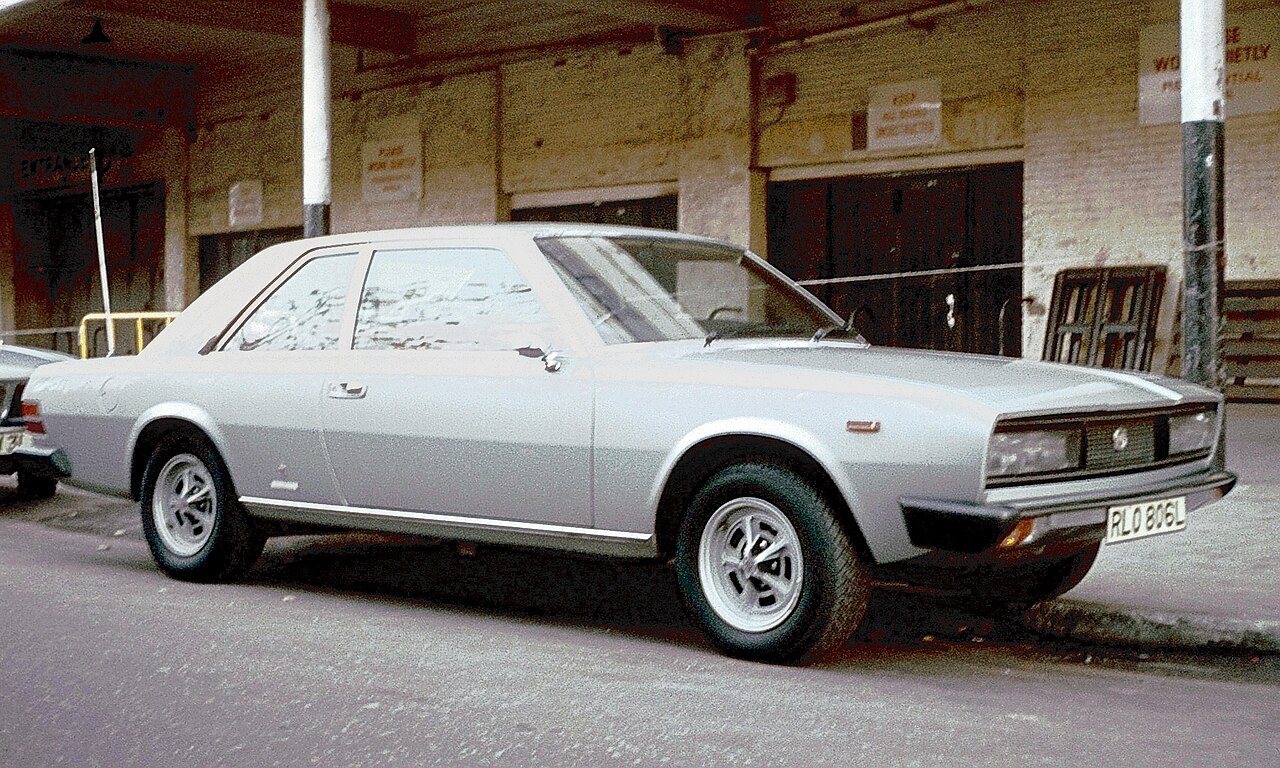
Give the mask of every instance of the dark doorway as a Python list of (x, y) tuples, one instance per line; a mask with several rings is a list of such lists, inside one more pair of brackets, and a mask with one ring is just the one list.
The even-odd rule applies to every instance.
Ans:
[[(19, 248), (15, 261), (15, 320), (17, 329), (74, 328), (85, 314), (103, 311), (92, 200), (88, 194), (53, 196), (28, 196), (15, 206)], [(117, 312), (158, 310), (164, 307), (163, 253), (164, 233), (164, 197), (159, 184), (109, 191), (101, 197), (102, 223), (112, 309)], [(46, 336), (23, 336), (23, 343), (79, 353), (75, 332), (66, 330)], [(116, 352), (126, 354), (136, 352), (132, 334), (121, 334)], [(106, 334), (100, 323), (97, 332)]]
[(512, 211), (512, 220), (517, 221), (550, 221), (642, 226), (676, 231), (678, 223), (677, 196), (660, 197), (632, 200), (520, 209)]
[[(1017, 164), (904, 176), (867, 177), (771, 184), (769, 192), (769, 261), (797, 280), (822, 281), (808, 287), (843, 316), (856, 315), (855, 324), (872, 343), (891, 346), (1021, 355), (1021, 268), (981, 268), (1022, 261), (1022, 165)], [(1006, 317), (1001, 329), (1002, 308)], [(840, 279), (878, 277), (883, 279)]]
[(199, 289), (202, 294), (219, 280), (258, 252), (270, 246), (300, 238), (304, 235), (301, 227), (284, 227), (260, 230), (235, 232), (200, 236), (198, 246), (199, 268)]

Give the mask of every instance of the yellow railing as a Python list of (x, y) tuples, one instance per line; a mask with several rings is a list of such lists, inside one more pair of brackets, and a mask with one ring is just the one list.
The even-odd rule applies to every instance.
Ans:
[[(163, 320), (165, 327), (177, 316), (178, 312), (158, 311), (144, 311), (140, 312), (112, 312), (110, 319), (113, 325), (120, 322), (135, 322), (135, 338), (136, 350), (140, 351), (145, 344), (144, 335), (144, 321), (153, 320)], [(92, 321), (107, 322), (107, 315), (103, 313), (88, 313), (82, 319), (79, 326), (79, 339), (80, 355), (82, 359), (88, 357), (88, 324)]]

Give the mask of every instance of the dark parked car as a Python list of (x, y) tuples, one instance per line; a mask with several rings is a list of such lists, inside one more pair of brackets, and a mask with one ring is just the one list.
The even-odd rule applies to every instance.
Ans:
[(66, 475), (68, 466), (61, 452), (43, 434), (27, 431), (21, 407), (22, 397), (31, 371), (44, 364), (69, 360), (74, 358), (55, 351), (4, 344), (0, 344), (0, 474), (8, 475), (17, 473), (19, 493), (29, 498), (46, 498), (54, 494), (59, 478)]

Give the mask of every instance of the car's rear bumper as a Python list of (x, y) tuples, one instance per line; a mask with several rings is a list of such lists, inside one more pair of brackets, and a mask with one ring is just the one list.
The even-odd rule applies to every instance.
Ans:
[(988, 553), (1000, 555), (1002, 544), (1024, 520), (1032, 520), (1031, 530), (1008, 549), (1009, 556), (1016, 557), (1019, 550), (1066, 545), (1087, 545), (1104, 539), (1108, 507), (1180, 496), (1185, 497), (1187, 512), (1222, 498), (1235, 486), (1236, 474), (1221, 469), (1211, 468), (1190, 475), (1126, 489), (1120, 493), (1082, 493), (1037, 497), (994, 505), (911, 497), (899, 498), (910, 540), (916, 547), (967, 554)]

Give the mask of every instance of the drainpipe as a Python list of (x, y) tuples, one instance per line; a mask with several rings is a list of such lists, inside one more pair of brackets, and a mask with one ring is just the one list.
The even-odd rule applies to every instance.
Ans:
[[(1226, 388), (1220, 348), (1222, 329), (1222, 293), (1225, 271), (1224, 230), (1225, 0), (1181, 0), (1181, 114), (1183, 145), (1183, 205), (1184, 284), (1182, 378), (1222, 392)], [(1225, 413), (1214, 461), (1219, 468), (1225, 465)]]
[(331, 99), (329, 51), (330, 17), (326, 0), (304, 0), (303, 47), (303, 237), (314, 237), (330, 234), (331, 175)]

